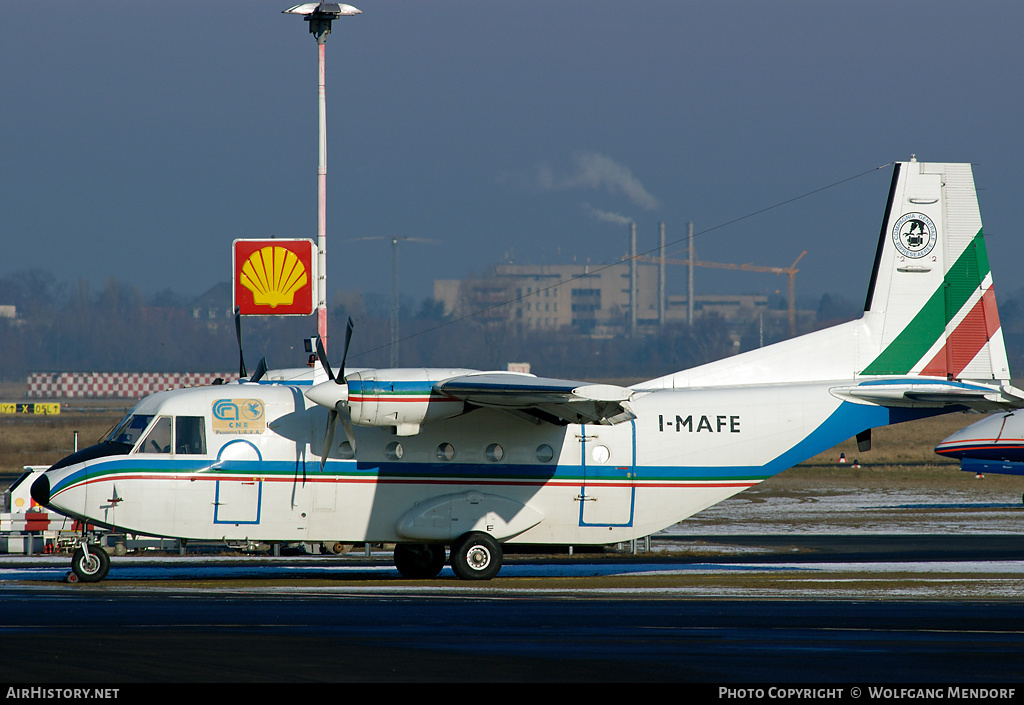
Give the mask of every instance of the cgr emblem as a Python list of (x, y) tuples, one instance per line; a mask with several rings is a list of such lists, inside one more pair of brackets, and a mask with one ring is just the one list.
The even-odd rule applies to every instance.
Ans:
[(920, 258), (931, 252), (935, 245), (937, 238), (936, 229), (932, 220), (926, 214), (913, 212), (903, 215), (896, 223), (892, 232), (892, 236), (896, 249), (903, 255), (910, 258)]

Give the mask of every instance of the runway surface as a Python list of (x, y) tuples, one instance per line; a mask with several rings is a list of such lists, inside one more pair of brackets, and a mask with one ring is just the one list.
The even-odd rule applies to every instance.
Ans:
[(364, 597), (341, 592), (259, 594), (218, 591), (132, 592), (110, 587), (72, 593), (24, 589), (6, 590), (0, 609), (1, 632), (8, 643), (37, 644), (32, 658), (6, 660), (0, 670), (4, 682), (154, 682), (441, 681), (597, 681), (794, 682), (1016, 682), (1024, 648), (1024, 604), (1003, 602), (885, 601), (574, 599), (527, 596), (479, 597)]
[(873, 682), (1008, 683), (1019, 680), (1024, 654), (1024, 539), (1016, 536), (746, 536), (729, 538), (679, 535), (663, 541), (675, 551), (691, 545), (698, 555), (510, 557), (499, 579), (485, 583), (458, 582), (447, 569), (437, 581), (401, 581), (387, 555), (278, 559), (220, 557), (114, 558), (109, 579), (97, 585), (63, 584), (67, 557), (0, 559), (0, 635), (9, 643), (46, 644), (32, 659), (11, 659), (0, 664), (0, 680), (62, 683), (371, 681), (550, 682), (670, 681), (737, 683)]
[(458, 582), (448, 568), (434, 581), (402, 581), (388, 554), (279, 558), (210, 555), (113, 557), (110, 577), (98, 585), (66, 584), (69, 557), (0, 556), (0, 634), (7, 644), (33, 645), (31, 656), (0, 661), (0, 680), (21, 683), (285, 683), (327, 681), (416, 682), (553, 682), (670, 681), (700, 683), (1017, 683), (1024, 657), (1024, 511), (1010, 496), (944, 503), (933, 497), (871, 498), (872, 507), (857, 506), (853, 491), (803, 501), (799, 496), (749, 492), (654, 537), (651, 552), (559, 555), (509, 555), (498, 579), (484, 583)]

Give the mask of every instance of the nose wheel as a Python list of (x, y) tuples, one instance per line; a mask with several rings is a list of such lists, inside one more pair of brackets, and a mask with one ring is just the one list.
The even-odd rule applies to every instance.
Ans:
[(69, 581), (91, 583), (98, 582), (104, 579), (109, 571), (110, 561), (108, 554), (98, 545), (90, 545), (83, 542), (74, 552), (72, 558), (72, 572), (69, 576)]

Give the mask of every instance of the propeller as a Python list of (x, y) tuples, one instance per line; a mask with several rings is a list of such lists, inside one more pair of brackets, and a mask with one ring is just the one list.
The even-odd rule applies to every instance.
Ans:
[(249, 381), (252, 382), (258, 382), (265, 375), (268, 370), (268, 364), (266, 358), (262, 357), (259, 362), (255, 371)]
[(239, 352), (240, 363), (239, 374), (240, 378), (244, 378), (247, 377), (247, 373), (242, 350), (241, 321), (240, 307), (236, 306), (234, 311), (235, 317), (235, 322), (236, 336)]
[[(235, 322), (236, 336), (239, 352), (239, 371), (240, 379), (245, 379), (248, 375), (244, 359), (242, 348), (241, 321), (240, 307), (235, 307)], [(262, 357), (259, 362), (255, 371), (252, 376), (248, 381), (253, 382), (258, 382), (265, 375), (268, 370), (268, 364), (266, 358)]]
[[(345, 381), (345, 365), (354, 326), (351, 316), (347, 323), (345, 342), (342, 360), (338, 376), (334, 375), (320, 337), (316, 338), (316, 353), (321, 364), (327, 373), (329, 380), (334, 383), (333, 388), (328, 387), (328, 382), (317, 385), (306, 393), (306, 396), (316, 403), (328, 408), (329, 412), (324, 447), (321, 456), (320, 471), (324, 468), (329, 452), (332, 446), (338, 420), (340, 419), (353, 452), (356, 450), (356, 443), (351, 421), (351, 415), (348, 403), (348, 390)], [(344, 389), (336, 389), (341, 385)]]

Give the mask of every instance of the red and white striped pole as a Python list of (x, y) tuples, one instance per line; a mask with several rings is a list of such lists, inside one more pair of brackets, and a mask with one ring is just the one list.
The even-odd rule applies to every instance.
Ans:
[(317, 263), (318, 269), (317, 296), (317, 330), (325, 349), (327, 344), (326, 233), (326, 177), (327, 173), (325, 63), (325, 44), (327, 36), (331, 31), (332, 21), (341, 17), (361, 14), (361, 10), (346, 4), (321, 2), (302, 3), (282, 11), (288, 14), (301, 14), (309, 24), (309, 30), (314, 36), (318, 44), (319, 60), (318, 100), (319, 104), (319, 146), (318, 173)]
[(326, 348), (328, 336), (327, 332), (326, 279), (326, 190), (327, 164), (326, 109), (325, 84), (325, 42), (318, 39), (319, 63), (319, 85), (318, 89), (319, 111), (319, 147), (318, 174), (318, 209), (317, 232), (318, 262), (317, 303), (317, 326), (318, 334)]

